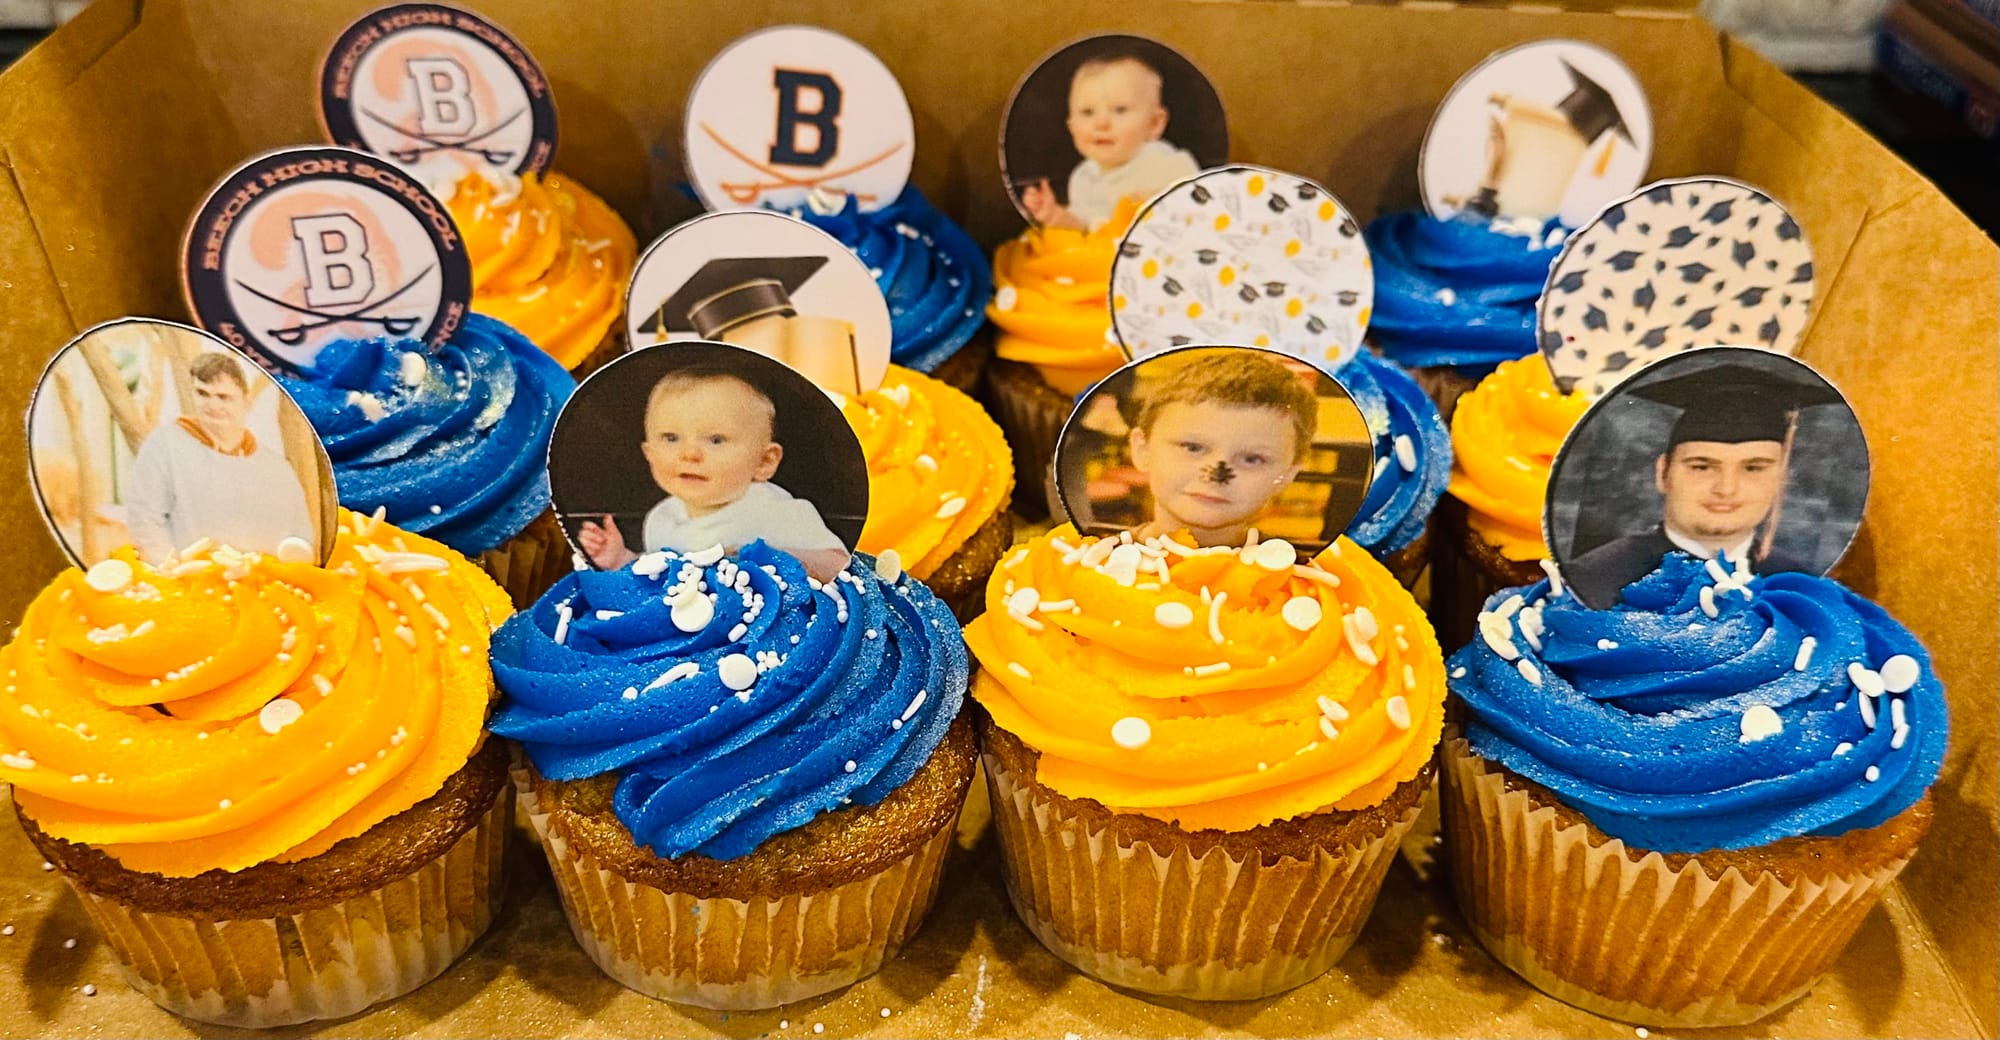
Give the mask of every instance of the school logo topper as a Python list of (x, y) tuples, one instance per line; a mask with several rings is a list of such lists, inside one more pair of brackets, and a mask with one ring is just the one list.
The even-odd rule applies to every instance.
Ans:
[(474, 14), (443, 5), (418, 3), (389, 6), (364, 16), (344, 32), (323, 61), (320, 72), (320, 111), (323, 125), (332, 142), (386, 156), (431, 186), (448, 185), (470, 172), (521, 174), (545, 171), (551, 164), (557, 138), (556, 115), (548, 79), (526, 49), (498, 26)]
[(381, 337), (417, 340), (434, 349), (453, 336), (470, 308), (472, 271), (464, 245), (444, 206), (407, 173), (375, 156), (335, 147), (277, 151), (256, 158), (226, 176), (198, 210), (185, 241), (183, 276), (189, 306), (202, 326), (276, 372), (312, 371), (322, 350), (337, 341)]
[(821, 28), (781, 25), (738, 38), (716, 56), (698, 77), (688, 101), (685, 150), (689, 179), (708, 209), (793, 208), (804, 204), (815, 190), (853, 196), (862, 210), (875, 211), (893, 202), (908, 181), (916, 141), (909, 103), (893, 73), (874, 54), (852, 40)]

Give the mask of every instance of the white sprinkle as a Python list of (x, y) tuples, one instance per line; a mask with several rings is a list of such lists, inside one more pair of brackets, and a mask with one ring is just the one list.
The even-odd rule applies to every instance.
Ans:
[(66, 938), (63, 943), (63, 948), (67, 950), (71, 949), (75, 949), (78, 944), (77, 940), (74, 938)]
[(1921, 666), (1911, 655), (1897, 654), (1883, 662), (1878, 673), (1886, 691), (1893, 694), (1902, 694), (1913, 688), (1921, 678)]
[(433, 571), (438, 572), (449, 570), (450, 563), (441, 557), (423, 553), (398, 551), (381, 553), (379, 559), (373, 561), (373, 565), (379, 572), (392, 575), (404, 573)]
[(15, 926), (11, 923), (0, 928), (0, 936), (12, 936), (15, 932)]
[(1312, 565), (1298, 565), (1293, 568), (1294, 575), (1331, 587), (1338, 587), (1340, 583), (1338, 576)]
[(964, 511), (968, 504), (967, 498), (955, 496), (944, 501), (936, 511), (936, 518), (941, 519), (950, 519)]
[(0, 754), (0, 764), (8, 768), (18, 770), (33, 770), (37, 765), (32, 758), (22, 754)]
[(1619, 644), (1615, 641), (1608, 638), (1600, 638), (1596, 644), (1597, 648), (1601, 650), (1612, 650), (1618, 648)]
[(876, 574), (880, 580), (893, 584), (900, 577), (902, 570), (900, 555), (893, 547), (885, 550), (876, 558), (874, 569)]
[(95, 591), (108, 594), (120, 591), (129, 585), (133, 579), (134, 571), (126, 561), (118, 559), (106, 559), (92, 566), (85, 574), (85, 583)]
[(824, 1033), (824, 1025), (821, 1023), (814, 1023), (811, 1030), (816, 1034)]
[(1857, 699), (1859, 710), (1866, 727), (1871, 731), (1876, 727), (1877, 718), (1873, 698), (1865, 695)]
[(927, 698), (927, 691), (920, 689), (910, 703), (903, 712), (899, 720), (897, 720), (898, 724), (908, 721), (917, 711)]
[(346, 395), (345, 403), (358, 408), (369, 422), (379, 421), (386, 416), (386, 410), (378, 398), (370, 394), (358, 391), (351, 391)]
[(1259, 543), (1251, 553), (1254, 558), (1250, 561), (1265, 570), (1275, 572), (1282, 571), (1297, 565), (1298, 555), (1296, 548), (1284, 539), (1269, 539)]
[(1436, 301), (1445, 306), (1449, 307), (1455, 305), (1457, 298), (1457, 293), (1451, 288), (1447, 286), (1438, 289), (1434, 294)]
[(1372, 667), (1378, 663), (1379, 659), (1363, 634), (1356, 618), (1356, 612), (1344, 615), (1342, 620), (1343, 632), (1352, 652), (1363, 664)]
[(1705, 615), (1711, 619), (1719, 617), (1719, 612), (1715, 602), (1714, 588), (1710, 586), (1703, 586), (1699, 593), (1700, 608)]
[(1317, 719), (1319, 729), (1329, 742), (1338, 740), (1338, 731), (1330, 718), (1323, 715)]
[(1319, 695), (1316, 699), (1317, 705), (1323, 715), (1337, 723), (1346, 721), (1349, 717), (1349, 712), (1344, 706), (1324, 695)]
[(1115, 722), (1111, 729), (1111, 738), (1116, 745), (1127, 750), (1134, 750), (1145, 746), (1151, 740), (1151, 729), (1146, 720), (1138, 717), (1124, 717)]
[(928, 474), (937, 473), (940, 464), (929, 454), (920, 454), (914, 461), (918, 468)]
[(1407, 700), (1399, 695), (1388, 698), (1385, 703), (1385, 713), (1390, 722), (1399, 729), (1408, 730), (1412, 724), (1412, 718)]
[(1753, 705), (1744, 712), (1740, 719), (1739, 726), (1740, 732), (1739, 743), (1754, 743), (1779, 734), (1784, 728), (1782, 720), (1775, 710), (1766, 705)]
[(1376, 460), (1372, 473), (1372, 478), (1378, 480), (1385, 474), (1391, 464), (1391, 460), (1388, 456), (1384, 456)]
[(1197, 666), (1191, 669), (1191, 674), (1196, 677), (1205, 677), (1229, 672), (1231, 666), (1227, 661)]
[(1640, 1040), (1647, 1040), (1649, 1033), (1645, 1027), (1635, 1027), (1635, 1036)]
[(1869, 697), (1881, 696), (1885, 691), (1885, 684), (1880, 675), (1868, 669), (1859, 662), (1852, 662), (1848, 665), (1847, 673), (1851, 682), (1857, 690)]
[(1516, 661), (1517, 668), (1522, 676), (1532, 685), (1537, 686), (1542, 685), (1542, 678), (1538, 668), (1529, 660), (1523, 658)]
[(1008, 666), (1009, 671), (1024, 680), (1032, 681), (1032, 677), (1029, 671), (1022, 665), (1018, 662), (1010, 662)]
[(1416, 687), (1416, 682), (1413, 665), (1406, 663), (1403, 667), (1403, 683), (1406, 689), (1414, 691)]
[(282, 697), (268, 701), (259, 712), (260, 727), (268, 734), (274, 735), (303, 716), (304, 708), (295, 701)]
[(1316, 597), (1296, 596), (1289, 599), (1281, 609), (1281, 616), (1289, 626), (1300, 632), (1311, 632), (1323, 619), (1323, 609)]
[(741, 692), (749, 690), (754, 684), (758, 676), (758, 670), (753, 659), (744, 654), (738, 653), (724, 656), (717, 663), (717, 675), (725, 687), (733, 691)]
[(700, 591), (700, 586), (695, 584), (683, 584), (681, 593), (672, 602), (670, 608), (670, 621), (682, 633), (693, 633), (701, 631), (714, 619), (715, 603)]
[(1462, 666), (1453, 668), (1449, 676), (1454, 679), (1463, 679), (1467, 674), (1467, 670)]
[(1553, 598), (1563, 594), (1565, 587), (1558, 566), (1554, 560), (1545, 558), (1538, 562), (1550, 584), (1549, 597)]
[(1816, 644), (1815, 637), (1805, 635), (1802, 639), (1794, 661), (1794, 670), (1803, 672), (1808, 667)]
[(1853, 744), (1849, 742), (1842, 741), (1836, 746), (1833, 752), (1835, 757), (1843, 756), (1852, 750)]
[(1158, 604), (1154, 609), (1155, 622), (1166, 629), (1175, 630), (1186, 628), (1194, 622), (1194, 611), (1184, 603), (1170, 601)]
[(1221, 608), (1228, 595), (1224, 592), (1215, 595), (1209, 602), (1207, 618), (1207, 627), (1211, 640), (1218, 645), (1224, 644), (1225, 640), (1219, 622)]
[(218, 801), (218, 810), (227, 810), (232, 807), (232, 800), (225, 798)]
[(1512, 627), (1506, 619), (1494, 613), (1481, 613), (1478, 618), (1478, 626), (1481, 637), (1494, 652), (1504, 660), (1512, 661), (1520, 656), (1519, 650), (1511, 643)]
[(993, 305), (996, 309), (1004, 312), (1013, 310), (1017, 304), (1018, 298), (1018, 291), (1012, 285), (1004, 285), (999, 287), (993, 299)]
[(1398, 465), (1406, 473), (1414, 472), (1417, 461), (1413, 443), (1408, 435), (1398, 435), (1393, 439), (1394, 454)]
[(1871, 782), (1879, 781), (1880, 773), (1879, 767), (1874, 765), (1869, 765), (1864, 774), (1866, 781)]
[(854, 760), (847, 760), (843, 765), (844, 772), (851, 774), (857, 771), (858, 765)]

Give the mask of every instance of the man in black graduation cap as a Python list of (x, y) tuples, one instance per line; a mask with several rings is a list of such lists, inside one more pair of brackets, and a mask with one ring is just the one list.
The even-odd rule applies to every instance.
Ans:
[(1584, 603), (1601, 608), (1613, 606), (1626, 586), (1657, 569), (1667, 552), (1681, 551), (1706, 560), (1724, 552), (1730, 561), (1746, 560), (1756, 573), (1808, 570), (1810, 565), (1771, 548), (1788, 474), (1793, 437), (1801, 408), (1841, 401), (1837, 391), (1790, 369), (1769, 370), (1731, 362), (1629, 389), (1633, 396), (1681, 410), (1662, 451), (1654, 460), (1655, 484), (1664, 499), (1662, 520), (1646, 531), (1609, 542), (1578, 556), (1563, 567), (1563, 576)]
[(862, 393), (852, 324), (837, 318), (800, 315), (790, 297), (827, 264), (825, 256), (721, 258), (710, 260), (655, 306), (639, 330), (663, 342), (670, 333), (691, 333), (702, 339), (743, 346), (790, 365), (825, 389), (851, 395)]

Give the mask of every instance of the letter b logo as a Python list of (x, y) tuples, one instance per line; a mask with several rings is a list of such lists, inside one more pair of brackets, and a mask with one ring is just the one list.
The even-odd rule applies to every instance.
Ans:
[(469, 74), (457, 61), (447, 58), (412, 58), (405, 64), (416, 91), (418, 128), (428, 135), (452, 134), (459, 135), (468, 134), (475, 130), (477, 119), (471, 95)]
[[(838, 129), (836, 121), (841, 107), (841, 90), (833, 78), (823, 73), (783, 69), (776, 69), (773, 82), (778, 95), (778, 110), (775, 140), (769, 154), (770, 162), (783, 165), (810, 167), (824, 166), (838, 152)], [(810, 107), (802, 105), (802, 94), (816, 95)]]
[(307, 306), (317, 308), (360, 305), (372, 295), (374, 288), (373, 271), (368, 261), (365, 231), (359, 221), (349, 214), (336, 213), (292, 218), (291, 223), (293, 236), (299, 243), (303, 254), (306, 278), (305, 299)]

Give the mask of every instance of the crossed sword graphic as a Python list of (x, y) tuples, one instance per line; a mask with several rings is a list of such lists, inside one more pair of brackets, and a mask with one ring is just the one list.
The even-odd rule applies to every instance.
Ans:
[(386, 305), (412, 288), (435, 269), (434, 265), (424, 269), (395, 291), (377, 300), (364, 303), (349, 312), (334, 312), (294, 304), (264, 292), (240, 280), (236, 280), (235, 284), (256, 297), (295, 313), (318, 321), (301, 321), (291, 326), (266, 330), (267, 334), (283, 345), (295, 346), (301, 343), (310, 332), (343, 322), (354, 322), (379, 325), (388, 334), (401, 337), (412, 331), (421, 319), (413, 316), (390, 316), (364, 313)]
[[(903, 143), (898, 143), (871, 158), (841, 169), (822, 173), (814, 177), (799, 177), (785, 173), (774, 167), (760, 162), (733, 146), (708, 124), (704, 123), (700, 127), (717, 145), (742, 162), (771, 179), (767, 182), (726, 182), (720, 185), (733, 201), (743, 204), (753, 203), (765, 191), (785, 187), (815, 188), (828, 182), (866, 169), (884, 161), (903, 147)], [(875, 199), (873, 194), (853, 193), (860, 201), (869, 202)]]
[(387, 151), (389, 158), (401, 163), (414, 162), (426, 155), (442, 151), (454, 151), (476, 156), (491, 166), (504, 166), (513, 160), (515, 151), (474, 147), (479, 142), (502, 130), (520, 117), (527, 109), (518, 109), (511, 115), (476, 134), (455, 140), (445, 140), (403, 127), (369, 110), (362, 109), (361, 114), (381, 125), (412, 140), (420, 142), (418, 146)]

